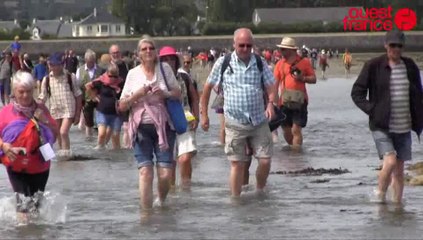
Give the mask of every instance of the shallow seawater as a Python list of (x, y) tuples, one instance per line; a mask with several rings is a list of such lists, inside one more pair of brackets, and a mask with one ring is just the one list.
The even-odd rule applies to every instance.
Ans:
[[(376, 169), (379, 165), (374, 144), (368, 128), (367, 117), (351, 102), (350, 93), (353, 80), (331, 79), (308, 87), (310, 97), (308, 126), (304, 130), (304, 149), (300, 154), (287, 151), (282, 142), (282, 133), (278, 134), (281, 142), (275, 145), (271, 172), (300, 170), (308, 167), (319, 168), (346, 168), (352, 173), (337, 175), (309, 176), (295, 176), (271, 174), (268, 181), (268, 193), (266, 197), (257, 197), (254, 193), (255, 161), (250, 170), (250, 185), (239, 203), (235, 204), (230, 201), (228, 184), (229, 166), (222, 149), (217, 143), (218, 122), (216, 116), (211, 111), (212, 126), (209, 132), (198, 131), (199, 152), (193, 163), (193, 184), (190, 192), (176, 191), (170, 194), (166, 208), (157, 208), (149, 215), (142, 214), (139, 207), (138, 173), (130, 151), (113, 152), (92, 150), (95, 142), (85, 142), (82, 134), (74, 127), (71, 134), (73, 152), (95, 159), (81, 161), (53, 162), (47, 189), (51, 198), (47, 201), (50, 211), (43, 219), (25, 226), (17, 226), (15, 220), (13, 195), (4, 167), (0, 167), (0, 239), (32, 238), (41, 239), (97, 239), (102, 238), (125, 239), (272, 239), (420, 239), (422, 230), (423, 192), (419, 187), (405, 187), (405, 206), (397, 206), (393, 204), (381, 205), (370, 202), (369, 196), (376, 185)], [(423, 149), (414, 134), (413, 152), (414, 162), (422, 161)], [(313, 183), (317, 180), (326, 180), (322, 183)]]

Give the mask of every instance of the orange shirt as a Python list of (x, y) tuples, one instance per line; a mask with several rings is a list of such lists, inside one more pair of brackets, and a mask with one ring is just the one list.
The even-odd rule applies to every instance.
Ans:
[(312, 76), (315, 74), (312, 66), (308, 58), (302, 58), (298, 56), (296, 61), (292, 64), (293, 63), (287, 63), (285, 59), (278, 61), (274, 69), (274, 76), (276, 81), (275, 84), (277, 90), (278, 88), (278, 97), (279, 95), (278, 105), (280, 106), (283, 104), (281, 96), (285, 85), (287, 89), (295, 90), (299, 90), (304, 92), (306, 101), (308, 101), (307, 90), (304, 82), (298, 81), (294, 79), (290, 72), (291, 66), (294, 65), (300, 70), (304, 76)]

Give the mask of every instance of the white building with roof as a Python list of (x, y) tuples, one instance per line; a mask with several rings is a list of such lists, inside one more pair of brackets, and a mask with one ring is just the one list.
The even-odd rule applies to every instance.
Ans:
[(75, 23), (71, 20), (56, 19), (48, 20), (41, 20), (33, 19), (32, 25), (27, 30), (34, 34), (34, 30), (38, 31), (38, 33), (41, 38), (46, 35), (52, 36), (56, 36), (58, 38), (67, 38), (72, 37), (72, 27), (77, 23)]
[(126, 36), (126, 26), (124, 21), (114, 16), (107, 11), (106, 10), (102, 11), (98, 11), (95, 7), (93, 13), (92, 13), (84, 19), (74, 25), (72, 29), (72, 37), (98, 37), (121, 36)]

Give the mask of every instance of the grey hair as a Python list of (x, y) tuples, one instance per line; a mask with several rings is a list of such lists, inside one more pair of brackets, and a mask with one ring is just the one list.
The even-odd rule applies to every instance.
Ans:
[(234, 42), (237, 36), (238, 38), (238, 36), (241, 32), (245, 31), (250, 35), (253, 40), (254, 38), (252, 31), (248, 28), (239, 28), (235, 30), (234, 33)]
[[(139, 41), (137, 47), (137, 52), (138, 57), (142, 64), (142, 59), (139, 53), (141, 49), (140, 49), (141, 44), (145, 43), (149, 43), (150, 44), (155, 48), (156, 48), (156, 45), (153, 39), (148, 35), (143, 35), (141, 39)], [(156, 57), (154, 61), (155, 64), (159, 63), (158, 62), (158, 55), (156, 51)]]
[(147, 35), (143, 35), (139, 41), (137, 47), (137, 52), (141, 51), (140, 50), (140, 47), (142, 43), (149, 43), (155, 47), (156, 47), (156, 45), (154, 41), (151, 36)]
[(19, 70), (13, 75), (12, 80), (12, 84), (13, 88), (17, 87), (18, 86), (22, 86), (29, 89), (29, 88), (33, 89), (35, 86), (35, 82), (33, 76), (29, 73), (25, 71)]
[(108, 73), (114, 76), (119, 76), (119, 69), (117, 65), (113, 63), (110, 63), (107, 67), (107, 73)]
[(84, 58), (85, 60), (89, 59), (93, 59), (96, 60), (96, 54), (93, 50), (89, 49), (87, 49), (85, 53)]
[(109, 48), (109, 54), (111, 54), (111, 50), (110, 49), (114, 47), (118, 48), (120, 51), (120, 48), (118, 44), (112, 44)]

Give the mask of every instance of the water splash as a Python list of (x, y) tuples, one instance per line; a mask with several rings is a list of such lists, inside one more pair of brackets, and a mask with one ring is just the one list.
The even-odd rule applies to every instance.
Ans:
[[(10, 227), (14, 226), (18, 226), (30, 224), (43, 225), (41, 224), (52, 225), (66, 222), (67, 208), (67, 202), (66, 198), (58, 193), (46, 192), (42, 195), (42, 199), (40, 207), (36, 213), (32, 212), (28, 214), (28, 222), (22, 222), (22, 220), (17, 218), (16, 207), (17, 207), (16, 198), (15, 196), (0, 198), (0, 223)], [(22, 197), (22, 202), (27, 202), (31, 199), (27, 197)]]

